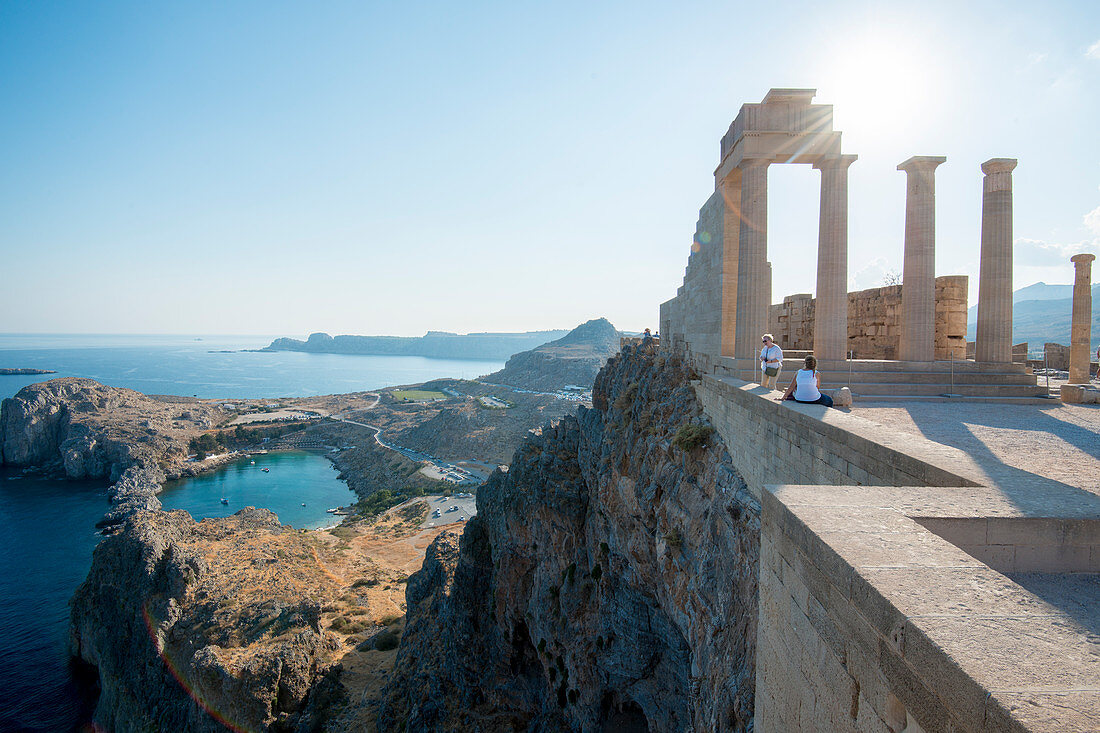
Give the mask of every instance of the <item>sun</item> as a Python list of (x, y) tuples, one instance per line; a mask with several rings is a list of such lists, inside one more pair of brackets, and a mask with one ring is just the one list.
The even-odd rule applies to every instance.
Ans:
[(942, 104), (943, 75), (926, 49), (917, 47), (911, 40), (912, 34), (870, 33), (838, 45), (825, 64), (819, 85), (818, 97), (822, 102), (834, 104), (834, 127), (844, 132), (849, 147), (876, 147), (889, 145), (891, 141), (906, 137)]

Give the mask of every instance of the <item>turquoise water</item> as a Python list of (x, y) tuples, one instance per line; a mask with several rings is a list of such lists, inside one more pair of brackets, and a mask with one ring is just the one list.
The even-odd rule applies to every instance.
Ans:
[(264, 336), (131, 336), (0, 334), (0, 368), (31, 368), (55, 370), (58, 374), (26, 376), (0, 376), (0, 398), (12, 396), (24, 386), (57, 377), (87, 377), (112, 386), (132, 388), (147, 394), (165, 394), (211, 398), (261, 398), (345, 393), (426, 381), (440, 377), (474, 378), (503, 368), (503, 362), (492, 360), (463, 360), (400, 356), (380, 356), (238, 351), (265, 347), (273, 338)]
[[(263, 507), (275, 512), (283, 524), (310, 529), (336, 524), (340, 520), (325, 510), (355, 503), (357, 497), (338, 476), (330, 461), (317, 454), (296, 451), (260, 454), (234, 462), (216, 471), (168, 483), (159, 495), (164, 509), (185, 509), (196, 519), (228, 516), (247, 506)], [(225, 506), (221, 502), (222, 497), (229, 501)]]
[(90, 717), (86, 696), (74, 681), (68, 663), (69, 599), (88, 572), (94, 547), (100, 539), (93, 526), (109, 508), (104, 484), (23, 478), (19, 472), (0, 468), (0, 645), (0, 731), (71, 731)]

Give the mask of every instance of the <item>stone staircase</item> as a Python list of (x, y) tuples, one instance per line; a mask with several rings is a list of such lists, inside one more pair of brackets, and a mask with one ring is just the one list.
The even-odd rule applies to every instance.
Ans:
[[(964, 360), (927, 362), (857, 360), (847, 361), (821, 360), (819, 367), (823, 389), (850, 386), (854, 400), (862, 402), (881, 400), (915, 400), (934, 401), (957, 400), (977, 402), (1046, 403), (1050, 398), (1045, 387), (1037, 384), (1031, 369), (1021, 364), (990, 364)], [(760, 381), (756, 360), (727, 358), (719, 359), (715, 372), (719, 376), (726, 375), (754, 382)], [(785, 388), (794, 372), (803, 367), (803, 358), (786, 352), (780, 388)]]

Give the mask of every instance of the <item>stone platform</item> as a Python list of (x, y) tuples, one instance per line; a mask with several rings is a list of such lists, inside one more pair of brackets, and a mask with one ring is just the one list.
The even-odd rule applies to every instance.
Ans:
[[(1038, 385), (1032, 370), (1021, 364), (1010, 363), (996, 364), (965, 360), (947, 361), (856, 360), (820, 360), (818, 368), (823, 388), (850, 387), (855, 401), (862, 402), (902, 397), (913, 398), (941, 398), (947, 396), (964, 400), (1007, 400), (1017, 403), (1024, 401), (1043, 403), (1049, 401), (1046, 388)], [(725, 357), (715, 360), (714, 374), (756, 382), (760, 379), (758, 363), (755, 359), (736, 359)], [(794, 373), (804, 365), (800, 357), (785, 358), (781, 379), (784, 389)]]

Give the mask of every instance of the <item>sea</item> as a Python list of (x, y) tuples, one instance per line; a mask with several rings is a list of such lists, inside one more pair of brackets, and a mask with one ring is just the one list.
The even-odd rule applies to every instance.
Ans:
[[(89, 571), (95, 546), (102, 540), (94, 526), (107, 510), (106, 483), (51, 480), (9, 468), (0, 468), (0, 731), (43, 732), (89, 730), (94, 696), (86, 672), (71, 664), (69, 656), (69, 599)], [(60, 377), (86, 377), (113, 386), (131, 388), (145, 393), (216, 398), (271, 398), (365, 391), (445, 377), (472, 378), (503, 368), (501, 361), (249, 351), (268, 345), (273, 336), (157, 336), (0, 334), (0, 367), (50, 369), (57, 374), (0, 377), (0, 398), (10, 397), (29, 384)], [(255, 454), (201, 476), (168, 483), (159, 496), (166, 509), (184, 509), (197, 519), (228, 515), (248, 505), (272, 509), (283, 523), (304, 529), (333, 525), (339, 519), (327, 510), (352, 503), (356, 498), (323, 455), (307, 452)]]

